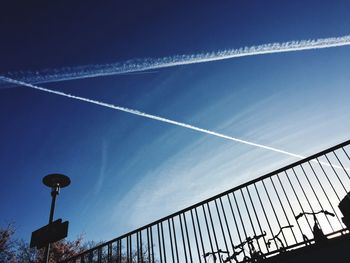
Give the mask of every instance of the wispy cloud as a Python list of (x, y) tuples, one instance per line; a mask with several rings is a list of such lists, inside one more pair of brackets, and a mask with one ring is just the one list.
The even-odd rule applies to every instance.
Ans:
[(133, 59), (122, 63), (98, 64), (50, 69), (39, 71), (9, 72), (6, 76), (30, 83), (45, 83), (88, 78), (103, 76), (122, 74), (152, 70), (170, 67), (222, 60), (251, 56), (298, 51), (337, 47), (350, 45), (350, 35), (344, 35), (346, 36), (305, 40), (301, 40), (277, 43), (271, 43), (240, 48), (236, 49), (230, 49), (205, 53), (192, 54), (188, 55), (178, 55), (160, 58)]
[[(257, 148), (248, 148), (243, 145), (238, 145), (212, 140), (208, 140), (208, 136), (202, 136), (181, 148), (142, 176), (121, 198), (115, 199), (115, 206), (112, 213), (107, 216), (111, 218), (111, 228), (121, 234), (146, 224), (224, 191), (228, 189), (293, 162), (293, 158), (280, 155)], [(303, 154), (316, 145), (318, 150), (328, 147), (331, 142), (324, 139), (325, 135), (317, 140), (309, 139), (318, 136), (317, 131), (333, 121), (324, 118), (315, 125), (307, 125), (303, 122), (295, 123), (287, 126), (289, 119), (302, 113), (290, 112), (287, 117), (284, 113), (275, 115), (271, 121), (267, 122), (268, 116), (261, 116), (261, 112), (265, 111), (271, 101), (269, 97), (258, 104), (254, 104), (244, 109), (238, 116), (233, 115), (228, 119), (223, 119), (215, 128), (224, 131), (234, 130), (239, 126), (245, 126), (245, 134), (252, 134), (255, 140), (270, 142), (278, 141), (279, 145), (295, 148)], [(216, 115), (218, 110), (226, 104), (222, 101), (195, 115), (194, 119), (200, 119), (204, 116)], [(178, 131), (170, 130), (152, 143), (156, 145), (161, 145), (166, 141), (178, 135)], [(303, 110), (303, 114), (307, 113), (306, 122), (324, 115), (307, 106)], [(144, 153), (132, 157), (130, 161), (136, 163), (143, 159)], [(280, 124), (287, 129), (276, 129), (276, 124)], [(131, 174), (136, 172), (128, 169), (124, 174)], [(112, 224), (118, 219), (118, 227)], [(286, 117), (281, 123), (280, 116)], [(275, 131), (275, 133), (265, 131)]]
[[(232, 144), (218, 143), (214, 141), (208, 141), (206, 137), (202, 137), (193, 142), (163, 161), (154, 169), (149, 171), (119, 200), (115, 201), (117, 205), (113, 209), (114, 214), (110, 215), (112, 220), (118, 218), (121, 225), (117, 227), (124, 232), (152, 221), (190, 205), (203, 200), (239, 184), (277, 168), (282, 165), (286, 164), (290, 159), (270, 152), (263, 154), (261, 149), (255, 148), (246, 149)], [(164, 139), (175, 137), (172, 130), (157, 140), (154, 144), (161, 144)], [(265, 134), (259, 133), (256, 138), (260, 138)]]
[(102, 141), (101, 152), (101, 164), (99, 176), (97, 182), (95, 186), (94, 193), (95, 195), (99, 194), (102, 188), (105, 178), (106, 171), (107, 155), (107, 145), (106, 141)]

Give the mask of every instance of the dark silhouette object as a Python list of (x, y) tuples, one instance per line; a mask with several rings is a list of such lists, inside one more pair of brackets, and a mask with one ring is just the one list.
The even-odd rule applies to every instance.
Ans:
[[(291, 228), (295, 226), (292, 225), (286, 225), (288, 226), (281, 227), (280, 231), (275, 235), (272, 238), (268, 239), (266, 244), (269, 249), (271, 245), (271, 241), (276, 240), (279, 242), (280, 246), (279, 248), (277, 247), (280, 251), (281, 253), (286, 251), (285, 246), (281, 239), (278, 236), (282, 233), (283, 229)], [(277, 245), (277, 241), (276, 244)]]
[(311, 245), (311, 243), (308, 237), (304, 234), (302, 234), (302, 235), (304, 242), (307, 242), (304, 244), (308, 245)]
[(0, 225), (0, 262), (14, 262), (15, 256), (15, 250), (16, 244), (17, 242), (13, 240), (13, 236), (15, 232), (15, 228), (12, 224), (8, 224), (6, 228), (2, 228)]
[(220, 256), (223, 261), (223, 256), (219, 254), (221, 253), (225, 254), (229, 254), (229, 252), (228, 251), (224, 251), (220, 249), (218, 251), (214, 252), (208, 252), (203, 255), (204, 259), (205, 258), (212, 255), (213, 257), (214, 262), (218, 261), (217, 260), (217, 256), (214, 254), (218, 254), (219, 258)]
[(342, 219), (343, 223), (347, 226), (346, 227), (350, 229), (350, 191), (340, 202), (338, 206), (344, 217)]
[[(303, 216), (304, 215), (312, 215), (313, 217), (314, 222), (313, 231), (314, 239), (316, 243), (321, 243), (326, 241), (327, 239), (327, 238), (324, 234), (317, 219), (316, 215), (322, 213), (328, 216), (328, 215), (333, 217), (336, 216), (332, 213), (325, 210), (321, 210), (318, 212), (304, 212), (299, 214), (295, 217), (296, 219), (297, 220)], [(304, 238), (304, 235), (303, 236)]]
[(238, 245), (234, 247), (234, 250), (239, 249), (241, 250), (237, 252), (235, 250), (234, 253), (230, 256), (224, 260), (224, 262), (228, 262), (233, 259), (237, 262), (238, 262), (237, 257), (242, 251), (243, 253), (244, 247), (247, 243), (248, 244), (249, 254), (249, 256), (245, 255), (242, 262), (250, 262), (254, 263), (258, 262), (262, 262), (265, 258), (264, 254), (260, 251), (257, 250), (254, 245), (254, 241), (258, 241), (258, 240), (263, 237), (267, 235), (266, 234), (265, 230), (262, 235), (256, 235), (252, 237), (247, 237), (245, 241)]
[[(237, 258), (237, 256), (241, 254), (244, 250), (241, 246), (239, 251), (234, 251), (232, 255), (228, 256), (225, 260), (223, 260), (224, 263), (229, 262), (231, 262), (231, 260), (235, 260), (236, 263), (240, 262), (239, 261)], [(236, 250), (236, 247), (235, 248)]]
[(334, 263), (338, 263), (349, 262), (349, 256), (348, 258), (350, 243), (350, 234), (344, 234), (342, 235), (328, 239), (327, 242), (315, 244), (308, 246), (303, 246), (296, 249), (290, 249), (284, 253), (280, 253), (275, 256), (268, 257), (264, 263)]
[[(9, 224), (5, 227), (0, 226), (0, 263), (44, 263), (44, 251), (36, 249), (30, 248), (30, 244), (25, 241), (16, 237), (16, 229), (14, 224)], [(63, 240), (53, 243), (50, 247), (50, 262), (61, 262), (81, 252), (85, 249), (87, 249), (86, 245), (81, 242), (83, 242), (82, 235), (73, 241)]]
[(30, 248), (37, 247), (35, 248), (40, 249), (46, 246), (47, 246), (47, 244), (55, 242), (67, 237), (68, 231), (68, 225), (69, 223), (70, 222), (66, 221), (62, 223), (62, 219), (58, 219), (58, 220), (52, 222), (52, 223), (45, 226), (33, 232), (32, 233), (31, 241), (30, 244)]
[[(49, 230), (52, 226), (53, 220), (56, 198), (59, 193), (60, 188), (64, 188), (70, 184), (70, 178), (62, 174), (49, 174), (43, 178), (43, 184), (51, 188), (51, 194), (52, 200), (50, 209), (50, 213), (48, 226)], [(46, 263), (48, 263), (49, 259), (50, 241), (49, 239), (47, 245), (46, 243), (44, 259)], [(63, 230), (68, 231), (68, 222), (65, 222), (67, 229), (64, 228)], [(63, 235), (58, 235), (56, 236), (60, 237)], [(33, 238), (33, 233), (32, 236)]]
[(60, 188), (63, 188), (69, 185), (71, 182), (69, 177), (62, 174), (49, 174), (42, 179), (43, 184), (53, 189), (54, 188), (58, 190), (58, 192)]

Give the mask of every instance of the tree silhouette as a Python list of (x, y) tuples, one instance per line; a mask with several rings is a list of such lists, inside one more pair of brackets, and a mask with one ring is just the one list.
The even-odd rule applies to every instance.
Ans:
[[(42, 263), (44, 256), (44, 249), (38, 250), (34, 248), (30, 248), (29, 244), (25, 241), (14, 238), (15, 229), (13, 225), (10, 224), (4, 228), (0, 228), (0, 263)], [(82, 235), (75, 240), (71, 241), (64, 239), (57, 242), (51, 244), (50, 249), (50, 253), (49, 262), (56, 263), (67, 259), (81, 252), (87, 248), (87, 246), (83, 244), (83, 240)]]
[[(0, 227), (0, 263), (42, 263), (44, 259), (44, 248), (40, 249), (30, 248), (29, 244), (23, 240), (19, 240), (14, 237), (15, 231), (16, 230), (12, 223), (3, 228)], [(104, 242), (95, 242), (93, 241), (83, 242), (83, 237), (81, 236), (73, 241), (71, 241), (64, 239), (51, 244), (50, 247), (49, 263), (55, 263), (62, 262), (82, 252), (93, 248), (103, 243)], [(149, 262), (148, 258), (153, 256), (147, 254), (147, 247), (142, 243), (142, 250), (134, 250), (128, 256), (124, 250), (119, 254), (116, 247), (113, 247), (111, 256), (112, 262), (132, 263), (136, 263), (140, 262), (147, 263)], [(96, 262), (96, 259), (98, 250), (93, 249), (91, 252), (84, 255), (84, 262)], [(102, 262), (107, 262), (109, 257), (107, 249), (101, 251), (100, 255)], [(158, 262), (157, 258), (154, 262)]]
[(11, 223), (4, 228), (0, 228), (0, 262), (17, 262), (15, 261), (16, 247), (16, 243), (14, 239), (13, 238), (13, 234), (15, 233), (15, 229)]

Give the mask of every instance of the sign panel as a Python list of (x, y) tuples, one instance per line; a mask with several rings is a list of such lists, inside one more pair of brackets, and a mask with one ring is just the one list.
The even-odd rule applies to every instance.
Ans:
[(62, 219), (59, 219), (33, 232), (31, 238), (30, 247), (37, 247), (37, 249), (43, 248), (44, 247), (51, 243), (58, 241), (66, 237), (67, 237), (68, 231), (68, 226), (69, 222), (67, 221), (66, 221), (62, 223)]

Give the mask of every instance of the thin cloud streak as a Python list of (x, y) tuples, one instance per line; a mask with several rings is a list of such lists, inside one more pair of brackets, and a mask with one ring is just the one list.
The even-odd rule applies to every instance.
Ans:
[[(188, 124), (169, 119), (155, 115), (150, 114), (146, 113), (140, 111), (119, 106), (95, 100), (58, 91), (45, 88), (35, 85), (21, 81), (2, 76), (0, 76), (0, 80), (6, 81), (6, 82), (27, 87), (46, 92), (58, 95), (77, 100), (82, 101), (101, 106), (124, 112), (154, 120), (193, 130), (202, 133), (212, 135), (217, 137), (244, 144), (279, 153), (298, 158), (299, 159), (303, 159), (306, 157), (301, 155), (265, 145), (252, 142), (244, 140), (230, 136), (224, 134), (201, 128)], [(323, 162), (318, 163), (328, 166), (332, 166), (338, 169), (343, 169), (340, 166)], [(350, 170), (349, 168), (345, 168), (345, 170)], [(317, 163), (317, 161), (313, 161)]]
[(162, 117), (145, 113), (140, 111), (119, 106), (87, 98), (66, 93), (63, 92), (45, 88), (35, 85), (21, 81), (12, 79), (7, 77), (0, 77), (0, 79), (13, 84), (24, 86), (49, 93), (58, 95), (77, 100), (82, 101), (101, 106), (124, 112), (139, 116), (178, 126), (192, 130), (206, 134), (212, 135), (221, 138), (245, 144), (287, 155), (301, 159), (306, 157), (300, 155), (272, 147), (248, 141), (226, 135), (209, 130), (201, 128), (188, 124), (169, 119)]
[(324, 38), (309, 40), (303, 40), (278, 43), (271, 43), (235, 49), (231, 49), (206, 53), (202, 53), (189, 55), (178, 55), (160, 58), (137, 59), (127, 61), (123, 63), (117, 63), (90, 65), (60, 68), (31, 72), (32, 71), (22, 72), (10, 72), (6, 75), (11, 78), (20, 80), (29, 83), (45, 83), (97, 77), (104, 76), (142, 72), (150, 70), (160, 69), (170, 67), (216, 61), (250, 56), (308, 50), (320, 49), (344, 46), (350, 45), (350, 35), (346, 35), (341, 37)]

